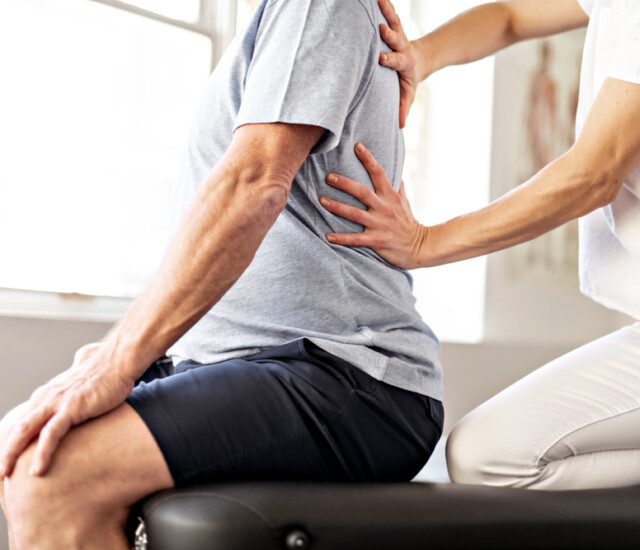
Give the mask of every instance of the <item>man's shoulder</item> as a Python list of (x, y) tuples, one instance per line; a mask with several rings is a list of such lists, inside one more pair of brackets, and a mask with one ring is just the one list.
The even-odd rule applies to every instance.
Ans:
[(275, 12), (279, 9), (294, 8), (297, 12), (306, 14), (313, 13), (319, 14), (324, 13), (336, 24), (370, 24), (375, 30), (377, 27), (376, 18), (377, 3), (373, 0), (267, 0), (265, 10), (273, 9)]

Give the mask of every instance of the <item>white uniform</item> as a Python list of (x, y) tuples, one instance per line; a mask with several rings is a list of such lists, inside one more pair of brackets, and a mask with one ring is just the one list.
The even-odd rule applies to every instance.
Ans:
[[(595, 211), (580, 220), (580, 280), (583, 293), (605, 306), (621, 311), (640, 320), (640, 164), (632, 171), (615, 201), (610, 205)], [(576, 135), (580, 134), (585, 121), (604, 81), (609, 77), (640, 84), (640, 0), (578, 0), (590, 18), (583, 58)]]
[[(616, 487), (640, 484), (640, 322), (584, 346), (542, 367), (496, 395), (460, 420), (451, 432), (447, 444), (447, 460), (451, 479), (455, 482), (556, 490)], [(640, 319), (640, 166), (630, 174), (616, 200), (609, 206), (599, 209), (580, 220), (580, 270), (581, 290), (597, 302)], [(590, 19), (583, 59), (577, 126), (578, 136), (605, 79), (609, 77), (640, 84), (640, 0), (577, 0)]]

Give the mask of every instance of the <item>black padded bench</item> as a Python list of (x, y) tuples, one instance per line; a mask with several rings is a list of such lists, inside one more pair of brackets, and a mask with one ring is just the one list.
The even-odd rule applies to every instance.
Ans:
[(138, 524), (138, 547), (156, 550), (274, 550), (278, 549), (349, 550), (396, 550), (470, 548), (596, 548), (601, 549), (640, 548), (640, 487), (578, 491), (546, 491), (421, 482), (373, 484), (245, 482), (201, 485), (156, 493), (143, 501), (132, 512), (132, 529), (139, 516), (144, 522)]

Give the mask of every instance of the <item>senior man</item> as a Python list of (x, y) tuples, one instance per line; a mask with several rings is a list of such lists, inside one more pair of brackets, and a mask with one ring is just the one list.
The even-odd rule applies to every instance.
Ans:
[[(127, 548), (124, 526), (132, 504), (150, 493), (189, 482), (246, 479), (337, 480), (353, 481), (410, 480), (427, 461), (443, 429), (442, 393), (437, 340), (415, 310), (411, 276), (366, 248), (346, 249), (326, 242), (326, 232), (362, 228), (320, 209), (320, 194), (350, 200), (324, 183), (325, 174), (335, 170), (362, 180), (366, 175), (352, 151), (363, 140), (392, 177), (397, 201), (403, 158), (403, 142), (398, 123), (399, 87), (397, 73), (378, 64), (382, 44), (376, 27), (384, 21), (375, 0), (262, 0), (246, 30), (236, 38), (212, 75), (199, 110), (188, 153), (173, 237), (158, 272), (104, 341), (80, 348), (71, 368), (34, 392), (30, 399), (9, 413), (0, 424), (3, 507), (9, 521), (13, 549)], [(157, 376), (164, 355), (172, 359), (166, 376)]]

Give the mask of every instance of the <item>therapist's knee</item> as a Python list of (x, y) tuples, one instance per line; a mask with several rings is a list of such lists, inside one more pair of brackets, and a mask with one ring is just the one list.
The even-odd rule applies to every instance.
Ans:
[(483, 429), (468, 417), (463, 417), (453, 428), (447, 439), (446, 448), (446, 457), (449, 476), (454, 483), (481, 484), (483, 480), (482, 470), (488, 458), (486, 455), (489, 442), (482, 437)]
[(490, 411), (482, 409), (473, 411), (459, 421), (448, 436), (446, 447), (447, 464), (450, 478), (455, 483), (512, 487), (519, 486), (522, 480), (520, 473), (525, 477), (525, 472), (520, 472), (516, 451), (513, 447), (514, 439), (502, 422), (494, 418)]

